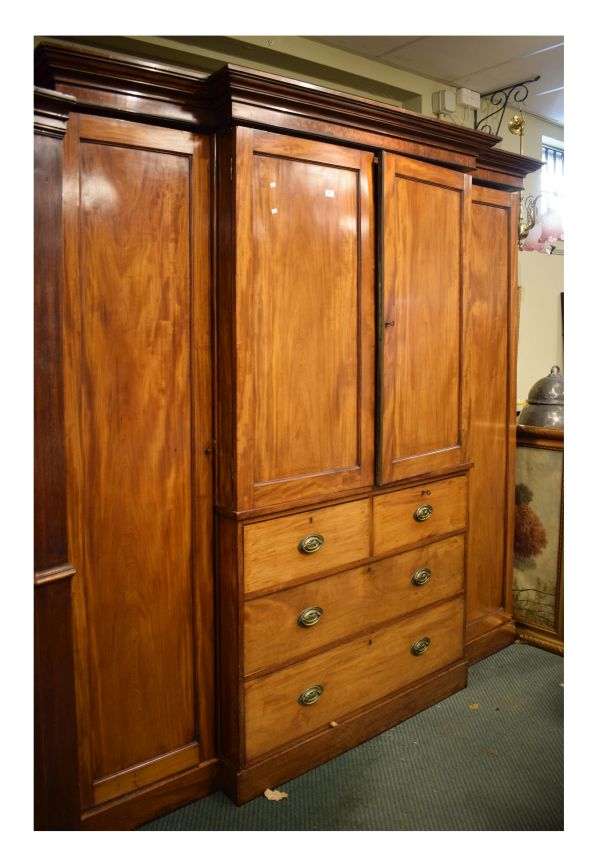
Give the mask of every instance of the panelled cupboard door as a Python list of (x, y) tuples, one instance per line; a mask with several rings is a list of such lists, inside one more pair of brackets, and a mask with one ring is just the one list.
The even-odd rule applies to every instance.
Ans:
[(247, 129), (236, 130), (236, 192), (237, 508), (241, 510), (342, 491), (373, 483), (374, 359), (374, 251), (372, 183), (373, 155), (353, 149)]
[(211, 544), (211, 459), (204, 449), (211, 441), (211, 400), (209, 243), (209, 140), (184, 132), (83, 115), (72, 119), (65, 143), (65, 239), (66, 243), (65, 356), (65, 413), (67, 430), (69, 555), (76, 568), (75, 630), (82, 807), (91, 807), (191, 767), (214, 754)]
[(517, 316), (517, 198), (509, 193), (473, 186), (470, 278), (465, 307), (466, 360), (467, 364), (466, 402), (468, 409), (468, 459), (474, 463), (470, 478), (470, 514), (477, 531), (469, 534), (468, 553), (467, 641), (498, 624), (498, 615), (510, 602), (512, 570), (514, 479), (516, 324)]
[(382, 228), (380, 239), (383, 261), (379, 328), (380, 348), (380, 454), (378, 468), (378, 483), (397, 481), (426, 472), (433, 472), (462, 463), (464, 459), (463, 432), (463, 299), (471, 178), (459, 172), (385, 152), (382, 162)]

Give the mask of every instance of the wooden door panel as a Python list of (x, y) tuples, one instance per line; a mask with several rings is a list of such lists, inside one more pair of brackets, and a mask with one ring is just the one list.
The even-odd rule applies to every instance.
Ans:
[(383, 286), (381, 306), (381, 404), (382, 422), (380, 482), (389, 482), (461, 463), (463, 430), (462, 371), (462, 306), (466, 211), (465, 204), (471, 180), (458, 172), (387, 154), (384, 158), (383, 203)]
[(238, 129), (238, 186), (247, 185), (238, 207), (238, 268), (237, 291), (238, 317), (238, 504), (241, 509), (360, 486), (373, 481), (373, 359), (374, 353), (373, 294), (374, 279), (371, 225), (371, 156), (348, 149)]
[(508, 552), (512, 539), (509, 517), (512, 505), (512, 485), (508, 480), (512, 463), (509, 442), (511, 426), (514, 432), (514, 397), (512, 393), (513, 363), (512, 329), (515, 251), (512, 247), (511, 223), (514, 218), (513, 199), (510, 194), (476, 188), (473, 192), (471, 262), (469, 285), (465, 308), (468, 421), (468, 459), (475, 463), (471, 475), (470, 498), (471, 525), (477, 529), (469, 535), (468, 552), (469, 573), (468, 577), (467, 624), (503, 609), (506, 599), (506, 577), (509, 573)]
[[(92, 652), (91, 687), (96, 700), (92, 726), (97, 746), (95, 777), (107, 775), (194, 739), (190, 548), (191, 518), (190, 300), (188, 159), (183, 156), (139, 151), (93, 143), (81, 143), (81, 187), (84, 426), (83, 435), (84, 470), (90, 495), (86, 504), (86, 575), (89, 633)], [(168, 728), (147, 723), (164, 715), (172, 721)]]
[[(195, 438), (210, 430), (210, 394), (200, 393), (200, 386), (210, 380), (210, 359), (201, 357), (193, 340), (204, 341), (203, 324), (209, 313), (209, 293), (191, 246), (191, 237), (202, 243), (197, 231), (199, 202), (207, 202), (208, 185), (197, 164), (208, 166), (206, 147), (202, 159), (192, 135), (167, 133), (170, 152), (160, 149), (162, 131), (122, 122), (84, 118), (81, 124), (81, 140), (70, 147), (72, 180), (78, 182), (79, 198), (77, 239), (71, 234), (70, 246), (78, 261), (71, 258), (72, 316), (78, 306), (80, 335), (70, 334), (70, 399), (66, 414), (79, 435), (72, 440), (71, 545), (83, 585), (78, 602), (81, 712), (84, 720), (84, 802), (102, 801), (197, 763), (200, 759), (197, 672), (206, 670), (204, 641), (197, 636), (199, 586), (210, 582), (207, 555), (211, 535), (205, 536), (210, 509), (203, 500), (209, 467), (197, 466)], [(204, 186), (204, 194), (195, 193), (191, 180)]]

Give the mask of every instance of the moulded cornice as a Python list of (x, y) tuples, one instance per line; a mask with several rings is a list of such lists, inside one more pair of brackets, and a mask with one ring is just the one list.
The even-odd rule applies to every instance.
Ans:
[(457, 151), (473, 156), (492, 148), (501, 138), (366, 98), (331, 90), (320, 86), (230, 64), (210, 76), (207, 82), (215, 101), (218, 122), (237, 121), (236, 106), (248, 105), (342, 125)]
[(72, 96), (59, 93), (55, 91), (42, 88), (34, 87), (34, 128), (36, 133), (62, 139), (66, 133), (68, 117), (70, 112), (76, 107), (76, 99)]
[(210, 132), (231, 125), (254, 125), (344, 141), (344, 128), (351, 131), (352, 143), (372, 148), (377, 137), (393, 150), (396, 142), (411, 142), (413, 148), (463, 155), (480, 183), (516, 188), (522, 187), (524, 176), (540, 167), (541, 161), (496, 149), (499, 137), (383, 103), (304, 82), (231, 64), (208, 76), (204, 73), (121, 54), (54, 43), (42, 43), (35, 51), (35, 83), (40, 87), (76, 97), (79, 110), (131, 116)]

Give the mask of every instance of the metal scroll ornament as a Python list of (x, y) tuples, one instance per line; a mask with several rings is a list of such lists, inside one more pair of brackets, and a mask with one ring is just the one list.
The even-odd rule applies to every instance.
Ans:
[[(493, 110), (480, 119), (476, 110), (474, 114), (474, 129), (497, 136), (502, 124), (508, 103), (517, 104), (524, 103), (529, 94), (527, 85), (540, 79), (539, 75), (533, 78), (485, 93), (481, 95), (481, 101), (486, 100)], [(490, 118), (497, 118), (498, 122), (494, 131), (490, 122)]]

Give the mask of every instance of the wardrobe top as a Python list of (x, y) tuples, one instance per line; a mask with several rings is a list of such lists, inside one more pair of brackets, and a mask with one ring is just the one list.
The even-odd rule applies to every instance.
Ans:
[(78, 47), (57, 42), (45, 42), (35, 48), (35, 86), (74, 97), (76, 111), (91, 111), (143, 120), (153, 120), (202, 132), (213, 132), (235, 124), (250, 125), (313, 136), (369, 149), (390, 149), (460, 167), (477, 175), (479, 169), (492, 185), (521, 189), (525, 176), (543, 164), (539, 161), (495, 148), (499, 137), (383, 103), (304, 82), (231, 64), (227, 64), (210, 76), (197, 71), (121, 54)]

